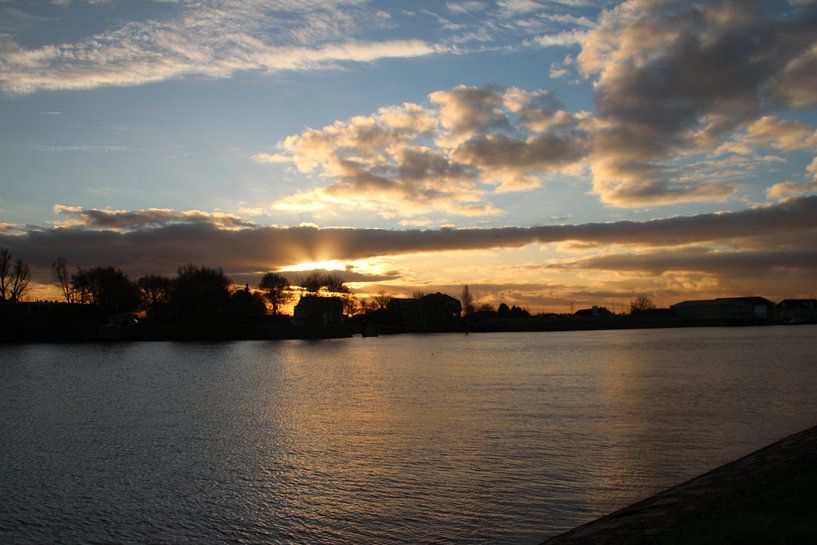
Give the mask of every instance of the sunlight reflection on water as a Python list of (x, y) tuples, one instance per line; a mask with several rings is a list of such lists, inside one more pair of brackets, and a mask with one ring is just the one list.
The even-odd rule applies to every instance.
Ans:
[(817, 421), (817, 326), (728, 329), (697, 329), (376, 337), (314, 342), (154, 343), (110, 345), (26, 345), (5, 347), (0, 373), (0, 543), (88, 542), (143, 543), (227, 542), (244, 543), (532, 543), (711, 468)]

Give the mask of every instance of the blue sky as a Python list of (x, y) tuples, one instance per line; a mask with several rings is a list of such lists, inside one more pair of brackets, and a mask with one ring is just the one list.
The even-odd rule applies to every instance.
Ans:
[[(449, 231), (629, 221), (645, 225), (656, 219), (789, 206), (817, 193), (816, 18), (811, 2), (538, 0), (424, 2), (166, 1), (144, 2), (63, 0), (52, 2), (0, 2), (0, 214), (3, 242), (42, 269), (48, 259), (31, 237), (79, 232), (94, 238), (103, 230), (125, 238), (185, 224), (246, 231), (311, 224), (323, 228)], [(688, 248), (689, 261), (671, 270), (640, 269), (612, 274), (586, 260), (603, 256), (641, 255), (644, 259), (671, 246), (566, 241), (493, 247), (478, 251), (454, 248), (416, 255), (396, 247), (350, 261), (347, 255), (326, 249), (306, 264), (270, 257), (222, 264), (237, 279), (250, 279), (269, 268), (329, 266), (371, 274), (379, 283), (359, 283), (361, 293), (385, 287), (397, 292), (421, 284), (444, 287), (464, 282), (482, 285), (486, 303), (512, 291), (519, 302), (564, 305), (567, 300), (646, 293), (662, 301), (687, 293), (724, 294), (740, 289), (768, 290), (778, 295), (809, 295), (809, 270), (770, 260), (757, 279), (737, 278), (730, 267), (708, 270), (696, 260), (703, 254), (783, 251), (798, 243), (711, 236)], [(116, 263), (134, 273), (173, 272), (169, 262), (151, 262), (154, 269), (132, 261)], [(96, 255), (65, 248), (69, 262), (85, 266)], [(785, 282), (768, 281), (781, 266), (790, 273)], [(200, 262), (212, 253), (178, 255)], [(384, 285), (382, 272), (395, 272)]]

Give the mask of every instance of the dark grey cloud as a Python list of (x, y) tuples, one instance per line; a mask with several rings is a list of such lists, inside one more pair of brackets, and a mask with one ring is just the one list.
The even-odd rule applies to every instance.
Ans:
[[(617, 276), (630, 283), (634, 292), (652, 284), (658, 284), (654, 290), (664, 300), (676, 301), (680, 299), (699, 298), (701, 292), (719, 296), (759, 294), (775, 300), (792, 297), (814, 297), (817, 292), (817, 252), (813, 244), (804, 244), (798, 249), (779, 249), (727, 250), (702, 247), (673, 250), (662, 249), (636, 253), (620, 253), (600, 255), (547, 266), (551, 270), (597, 271)], [(676, 294), (671, 296), (666, 287), (676, 286)]]
[(717, 199), (729, 196), (736, 188), (730, 184), (710, 184), (684, 178), (683, 167), (670, 162), (690, 152), (714, 150), (722, 139), (733, 134), (740, 126), (759, 118), (764, 113), (792, 107), (814, 106), (817, 99), (817, 8), (799, 8), (783, 17), (769, 15), (757, 2), (731, 0), (694, 2), (632, 0), (604, 14), (599, 26), (585, 36), (577, 63), (585, 75), (599, 75), (595, 87), (596, 111), (601, 122), (593, 137), (594, 189), (606, 202), (619, 205)]
[(466, 133), (483, 131), (487, 129), (510, 128), (510, 122), (502, 109), (504, 100), (504, 88), (492, 85), (477, 87), (461, 85), (445, 91), (437, 91), (429, 95), (431, 103), (438, 106), (441, 111), (443, 126), (456, 133)]
[(121, 230), (128, 230), (160, 226), (178, 223), (205, 223), (228, 229), (254, 227), (255, 224), (232, 214), (194, 210), (184, 211), (154, 208), (131, 211), (125, 210), (99, 209), (91, 209), (73, 206), (57, 205), (54, 208), (57, 213), (72, 218), (68, 221), (68, 225), (95, 228)]
[(408, 148), (402, 152), (397, 168), (398, 178), (412, 182), (416, 181), (467, 180), (476, 178), (476, 173), (468, 166), (452, 162), (445, 156), (426, 148)]
[(801, 269), (817, 272), (817, 249), (779, 250), (716, 251), (709, 248), (694, 248), (679, 250), (663, 250), (644, 253), (626, 253), (608, 254), (551, 265), (550, 268), (569, 269), (596, 269), (616, 271), (641, 272), (653, 274), (660, 274), (670, 271), (695, 271), (735, 277), (753, 277), (771, 275), (787, 269)]
[(547, 171), (563, 167), (576, 162), (584, 157), (587, 152), (586, 138), (583, 134), (570, 133), (568, 134), (550, 134), (536, 135), (524, 140), (498, 134), (489, 134), (470, 139), (455, 150), (454, 157), (461, 162), (491, 169), (510, 168), (524, 172), (534, 169)]
[(566, 225), (480, 229), (398, 230), (297, 227), (255, 227), (236, 230), (222, 229), (210, 223), (185, 223), (123, 231), (78, 228), (28, 229), (21, 234), (0, 233), (0, 244), (32, 264), (42, 278), (54, 257), (63, 256), (72, 264), (83, 266), (110, 264), (120, 267), (132, 274), (172, 273), (178, 265), (190, 262), (212, 266), (220, 266), (232, 274), (258, 273), (300, 263), (333, 259), (348, 260), (407, 253), (519, 247), (532, 243), (575, 241), (601, 245), (626, 244), (649, 246), (667, 246), (738, 239), (751, 242), (752, 237), (774, 236), (797, 237), (799, 232), (805, 237), (817, 229), (817, 196), (798, 198), (776, 204), (734, 212), (675, 217), (640, 222), (628, 221)]

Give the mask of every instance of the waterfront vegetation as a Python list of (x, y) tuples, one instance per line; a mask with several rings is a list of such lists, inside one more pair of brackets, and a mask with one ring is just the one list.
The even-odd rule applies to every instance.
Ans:
[(179, 266), (174, 277), (151, 274), (134, 279), (115, 266), (78, 267), (71, 272), (65, 259), (59, 256), (52, 264), (53, 281), (62, 295), (63, 302), (26, 302), (24, 298), (30, 283), (28, 266), (21, 259), (13, 260), (10, 250), (0, 249), (0, 322), (0, 340), (55, 340), (212, 338), (235, 339), (345, 336), (366, 331), (381, 333), (427, 332), (538, 331), (688, 326), (693, 325), (739, 325), (787, 323), (795, 317), (798, 324), (817, 320), (817, 300), (792, 300), (810, 306), (787, 309), (759, 297), (683, 302), (670, 309), (658, 308), (648, 296), (633, 297), (628, 312), (614, 313), (599, 305), (566, 314), (544, 313), (535, 314), (520, 306), (502, 302), (495, 306), (477, 301), (474, 291), (464, 285), (459, 299), (448, 294), (415, 292), (411, 297), (397, 297), (382, 291), (373, 297), (360, 298), (346, 286), (340, 273), (315, 271), (292, 277), (283, 272), (266, 271), (255, 286), (237, 284), (219, 268), (188, 264)]

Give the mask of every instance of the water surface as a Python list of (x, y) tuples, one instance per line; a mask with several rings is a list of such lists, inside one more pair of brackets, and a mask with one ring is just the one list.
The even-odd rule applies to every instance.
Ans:
[(723, 463), (781, 437), (817, 423), (817, 326), (456, 335), (411, 335), (309, 342), (166, 343), (3, 346), (0, 364), (0, 543), (533, 543)]

